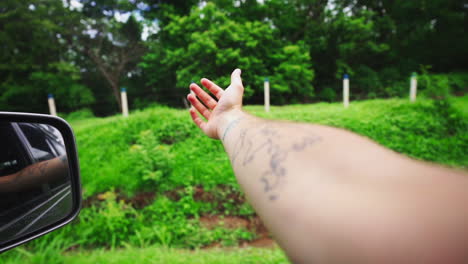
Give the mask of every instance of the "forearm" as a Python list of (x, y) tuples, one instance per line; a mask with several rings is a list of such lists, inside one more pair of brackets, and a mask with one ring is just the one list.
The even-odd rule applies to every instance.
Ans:
[(57, 179), (64, 176), (67, 172), (68, 168), (68, 162), (66, 156), (62, 156), (49, 160), (36, 163), (29, 166), (14, 174), (5, 176), (0, 178), (0, 192), (14, 192), (23, 191), (40, 185)]
[[(351, 263), (351, 257), (361, 250), (361, 256), (373, 251), (374, 256), (369, 255), (369, 259), (377, 260), (383, 250), (397, 254), (401, 251), (396, 244), (394, 248), (383, 249), (380, 247), (391, 246), (388, 241), (398, 244), (395, 238), (391, 237), (392, 228), (400, 228), (392, 232), (413, 232), (416, 224), (412, 222), (412, 217), (417, 218), (419, 213), (433, 218), (433, 210), (450, 206), (451, 199), (444, 200), (444, 192), (433, 188), (439, 183), (449, 187), (451, 194), (467, 202), (466, 192), (467, 188), (466, 178), (460, 177), (462, 173), (414, 161), (384, 148), (363, 137), (340, 129), (323, 126), (286, 122), (269, 121), (253, 117), (240, 111), (234, 111), (225, 117), (218, 131), (232, 164), (235, 174), (247, 197), (282, 247), (286, 249), (288, 255), (298, 262), (329, 259), (331, 254), (338, 261), (346, 260)], [(428, 224), (428, 227), (440, 227), (444, 221), (450, 221), (465, 214), (446, 215), (434, 224)], [(414, 241), (408, 242), (407, 246), (423, 251), (425, 246), (418, 243), (425, 238), (414, 235)], [(426, 196), (414, 197), (414, 192), (419, 188), (427, 188), (427, 192), (435, 198), (426, 200)], [(437, 202), (429, 208), (426, 203)], [(375, 237), (376, 232), (380, 232), (381, 237)], [(455, 241), (444, 241), (450, 243)]]

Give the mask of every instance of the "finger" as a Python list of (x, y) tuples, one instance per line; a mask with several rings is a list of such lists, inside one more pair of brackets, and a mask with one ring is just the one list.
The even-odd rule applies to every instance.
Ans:
[(195, 107), (191, 107), (189, 112), (190, 112), (191, 117), (193, 121), (198, 127), (204, 131), (206, 130), (206, 122), (203, 121), (196, 112), (197, 111), (193, 108)]
[(210, 92), (216, 96), (216, 98), (220, 99), (224, 91), (224, 90), (217, 85), (213, 82), (205, 78), (204, 77), (201, 81), (202, 85), (207, 88)]
[(187, 97), (187, 98), (195, 109), (204, 116), (207, 120), (210, 118), (211, 112), (201, 103), (200, 102), (193, 94), (189, 94)]
[(238, 86), (243, 87), (242, 81), (241, 78), (241, 71), (240, 69), (236, 69), (232, 72), (231, 77), (231, 85), (234, 84)]
[(217, 103), (214, 99), (195, 83), (190, 84), (190, 88), (196, 95), (209, 109), (213, 109), (216, 107)]

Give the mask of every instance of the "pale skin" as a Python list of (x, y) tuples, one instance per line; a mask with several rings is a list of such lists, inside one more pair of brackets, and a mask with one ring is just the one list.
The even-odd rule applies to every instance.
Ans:
[(240, 70), (236, 69), (231, 76), (231, 84), (225, 90), (204, 77), (201, 82), (218, 100), (212, 98), (196, 84), (191, 84), (190, 88), (196, 96), (189, 94), (187, 98), (193, 106), (189, 112), (195, 124), (209, 137), (221, 140), (229, 157), (237, 179), (255, 210), (293, 263), (468, 263), (468, 176), (466, 172), (411, 159), (387, 149), (362, 136), (340, 129), (320, 125), (266, 120), (252, 116), (242, 110), (243, 87)]

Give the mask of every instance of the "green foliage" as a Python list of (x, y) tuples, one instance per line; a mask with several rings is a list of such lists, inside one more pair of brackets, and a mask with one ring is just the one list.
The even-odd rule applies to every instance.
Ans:
[[(221, 144), (204, 136), (192, 123), (186, 112), (157, 107), (140, 112), (135, 112), (127, 119), (118, 117), (88, 120), (84, 122), (76, 121), (75, 129), (80, 157), (85, 197), (107, 191), (112, 186), (128, 194), (132, 194), (138, 190), (149, 190), (170, 191), (177, 187), (200, 186), (210, 190), (221, 184), (239, 190), (228, 159)], [(405, 100), (355, 102), (351, 104), (351, 108), (346, 111), (342, 109), (341, 104), (320, 104), (312, 106), (289, 106), (273, 112), (269, 117), (302, 121), (318, 122), (348, 128), (370, 137), (385, 145), (403, 153), (447, 164), (467, 165), (464, 160), (462, 125), (464, 118), (457, 113), (463, 104), (456, 104), (456, 99), (453, 107), (439, 107), (430, 101), (418, 99), (414, 105)], [(262, 110), (253, 112), (263, 116)], [(446, 121), (453, 117), (456, 121)]]
[(468, 90), (468, 73), (454, 72), (456, 73), (451, 73), (447, 74), (449, 80), (449, 84), (452, 89), (455, 93), (466, 93)]
[(318, 94), (318, 98), (323, 101), (330, 102), (331, 102), (335, 101), (338, 97), (337, 98), (337, 93), (330, 87), (325, 87), (325, 89), (324, 89)]
[[(245, 218), (254, 216), (254, 211), (241, 194), (222, 146), (216, 141), (207, 138), (191, 122), (186, 111), (157, 107), (135, 112), (128, 118), (115, 117), (102, 119), (98, 118), (72, 121), (72, 125), (76, 132), (82, 170), (82, 178), (86, 206), (76, 221), (55, 232), (8, 253), (6, 259), (12, 263), (28, 261), (35, 263), (47, 262), (58, 263), (67, 258), (69, 253), (63, 254), (67, 249), (77, 247), (83, 250), (93, 248), (149, 247), (155, 244), (166, 247), (199, 248), (217, 243), (228, 246), (255, 239), (255, 235), (244, 228), (227, 228), (221, 224), (209, 228), (201, 224), (200, 218), (214, 215), (220, 218), (233, 216)], [(461, 167), (468, 167), (468, 139), (467, 134), (468, 96), (446, 100), (430, 100), (418, 99), (414, 104), (405, 99), (377, 100), (354, 102), (345, 110), (340, 103), (331, 104), (297, 105), (272, 108), (269, 114), (264, 113), (262, 106), (248, 106), (247, 111), (259, 116), (316, 123), (346, 128), (368, 137), (387, 147), (415, 158)], [(155, 198), (142, 207), (136, 208), (131, 202), (142, 190), (154, 193)]]
[[(419, 65), (432, 65), (432, 76), (425, 79), (421, 74), (421, 93), (429, 97), (446, 97), (450, 92), (460, 96), (466, 93), (467, 81), (468, 35), (465, 31), (467, 17), (458, 0), (411, 1), (403, 3), (387, 0), (375, 2), (364, 0), (349, 1), (313, 0), (275, 0), (255, 1), (213, 0), (206, 3), (195, 0), (185, 1), (151, 0), (133, 1), (81, 1), (82, 8), (71, 7), (66, 1), (25, 1), (3, 0), (0, 18), (0, 39), (3, 48), (0, 54), (0, 107), (5, 110), (47, 113), (47, 93), (56, 94), (58, 111), (66, 113), (89, 107), (98, 116), (113, 114), (118, 110), (119, 89), (123, 86), (128, 88), (131, 109), (143, 108), (154, 103), (181, 107), (190, 82), (207, 76), (225, 87), (229, 82), (229, 73), (236, 67), (243, 69), (247, 103), (261, 103), (264, 77), (271, 79), (272, 104), (301, 103), (313, 101), (316, 94), (325, 100), (332, 100), (331, 88), (337, 95), (341, 94), (341, 77), (346, 73), (351, 76), (352, 83), (351, 98), (408, 97), (408, 74), (419, 69)], [(144, 25), (152, 27), (156, 32), (143, 41), (141, 35)], [(116, 21), (117, 13), (123, 16), (133, 14), (126, 22)]]
[(168, 177), (172, 171), (172, 156), (167, 146), (163, 144), (159, 144), (159, 141), (151, 130), (141, 131), (136, 143), (130, 147), (130, 162), (136, 166), (129, 167), (128, 175), (134, 174), (137, 175), (141, 175), (143, 181), (148, 189), (155, 189), (167, 182)]
[(140, 225), (142, 219), (139, 213), (132, 206), (127, 204), (122, 200), (117, 199), (115, 191), (109, 191), (100, 195), (99, 198), (105, 201), (96, 206), (90, 207), (82, 211), (75, 227), (80, 232), (74, 232), (74, 236), (79, 240), (83, 240), (82, 246), (99, 245), (107, 245), (113, 248), (120, 246), (133, 235)]
[[(142, 263), (163, 264), (169, 263), (174, 264), (199, 263), (210, 264), (236, 264), (240, 263), (251, 264), (283, 264), (290, 263), (282, 250), (278, 248), (273, 249), (251, 248), (212, 249), (208, 250), (185, 250), (169, 248), (158, 246), (152, 246), (141, 248), (129, 245), (124, 249), (113, 249), (109, 250), (103, 249), (99, 249), (91, 251), (85, 251), (71, 252), (66, 254), (62, 257), (58, 258), (62, 263), (77, 264), (113, 263), (126, 264)], [(7, 258), (3, 258), (8, 252), (2, 255), (2, 263), (9, 264), (15, 264), (19, 263), (28, 264), (35, 264), (41, 262), (33, 262), (30, 257)], [(31, 252), (31, 255), (41, 255), (41, 252)]]
[(57, 106), (60, 111), (68, 111), (87, 106), (94, 101), (91, 91), (81, 83), (79, 67), (72, 62), (71, 55), (66, 44), (66, 39), (72, 38), (73, 30), (79, 22), (78, 13), (64, 8), (62, 1), (19, 1), (7, 0), (2, 2), (2, 12), (0, 16), (0, 39), (3, 48), (0, 54), (0, 107), (5, 110), (32, 112), (47, 112), (47, 93), (54, 93), (58, 98)]
[[(202, 226), (198, 220), (200, 214), (206, 214), (213, 211), (212, 204), (194, 200), (193, 188), (188, 187), (178, 192), (180, 199), (173, 200), (165, 196), (158, 196), (153, 203), (137, 211), (130, 203), (126, 202), (113, 190), (101, 194), (96, 197), (100, 202), (96, 202), (90, 207), (83, 209), (78, 220), (55, 235), (59, 237), (67, 236), (69, 241), (81, 241), (80, 246), (84, 248), (109, 246), (113, 248), (128, 245), (144, 247), (149, 245), (158, 244), (164, 246), (197, 248), (219, 242), (231, 246), (237, 244), (239, 240), (251, 240), (256, 237), (244, 228), (228, 229), (220, 225), (210, 229)], [(67, 250), (63, 246), (60, 250)]]
[(362, 93), (369, 96), (371, 93), (375, 99), (377, 92), (381, 91), (381, 82), (378, 75), (375, 71), (368, 67), (363, 65), (359, 65), (355, 71), (356, 78), (353, 78), (353, 91), (350, 95)]
[(54, 95), (60, 110), (67, 111), (89, 106), (95, 101), (94, 97), (90, 89), (79, 83), (81, 77), (79, 72), (79, 68), (69, 63), (63, 62), (58, 62), (56, 63), (51, 63), (48, 67), (46, 72), (39, 71), (31, 73), (31, 80), (39, 87), (47, 87), (46, 92)]
[[(271, 89), (280, 95), (273, 98), (282, 104), (285, 98), (310, 98), (313, 94), (312, 81), (315, 75), (310, 63), (311, 59), (305, 45), (301, 44), (293, 44), (277, 39), (277, 32), (271, 24), (257, 21), (240, 22), (230, 18), (228, 13), (221, 10), (213, 3), (209, 3), (203, 8), (196, 8), (187, 16), (174, 16), (166, 28), (167, 37), (172, 44), (161, 50), (161, 43), (157, 42), (150, 43), (149, 52), (144, 57), (144, 61), (140, 65), (149, 73), (159, 71), (163, 67), (170, 69), (174, 75), (171, 79), (176, 81), (173, 91), (185, 91), (192, 80), (197, 81), (206, 76), (210, 78), (221, 86), (225, 87), (230, 83), (229, 76), (231, 71), (238, 66), (244, 71), (245, 98), (247, 99), (254, 94), (261, 94), (262, 90), (264, 77), (270, 76), (274, 83)], [(149, 84), (156, 85), (161, 92), (166, 92), (167, 86), (164, 75), (150, 74)]]
[(272, 87), (272, 92), (276, 95), (272, 101), (274, 102), (285, 103), (284, 95), (288, 94), (291, 101), (303, 101), (312, 98), (314, 95), (312, 84), (314, 77), (314, 73), (311, 69), (310, 58), (309, 53), (305, 49), (303, 43), (299, 45), (291, 45), (283, 47), (283, 52), (275, 55), (276, 60), (280, 61), (280, 64), (272, 70), (276, 74), (271, 78), (274, 84)]
[(84, 108), (66, 115), (64, 115), (64, 119), (70, 122), (70, 121), (86, 119), (95, 117), (91, 109), (87, 108)]

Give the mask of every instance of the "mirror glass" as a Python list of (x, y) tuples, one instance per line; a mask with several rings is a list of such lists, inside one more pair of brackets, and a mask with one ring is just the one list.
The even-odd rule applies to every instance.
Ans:
[(71, 184), (66, 150), (63, 138), (59, 130), (50, 125), (35, 123), (0, 122), (0, 244), (19, 238), (62, 220), (71, 213), (73, 202), (71, 192)]

